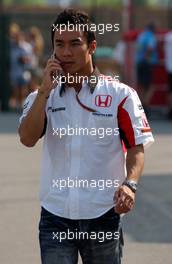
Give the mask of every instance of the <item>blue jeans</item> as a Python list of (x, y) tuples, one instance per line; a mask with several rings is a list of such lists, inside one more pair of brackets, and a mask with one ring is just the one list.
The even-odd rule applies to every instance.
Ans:
[(53, 214), (42, 208), (41, 213), (41, 217), (39, 225), (39, 236), (41, 255), (42, 264), (77, 264), (78, 260), (78, 252), (80, 253), (82, 260), (83, 264), (121, 264), (123, 240), (121, 225), (120, 220), (120, 216), (116, 213), (115, 213), (113, 208), (103, 215), (97, 218), (92, 219), (80, 220), (73, 220), (57, 216)]

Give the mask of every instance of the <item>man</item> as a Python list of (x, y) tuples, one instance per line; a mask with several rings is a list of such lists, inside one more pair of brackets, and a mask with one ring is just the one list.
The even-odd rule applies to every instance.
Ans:
[(164, 51), (165, 57), (164, 55), (165, 66), (168, 76), (168, 86), (169, 90), (168, 103), (168, 117), (171, 121), (172, 119), (172, 30), (165, 35), (164, 44)]
[(21, 109), (22, 105), (23, 98), (25, 98), (27, 93), (27, 85), (29, 80), (30, 74), (29, 76), (30, 63), (32, 48), (30, 44), (25, 41), (24, 40), (24, 36), (19, 27), (17, 24), (12, 24), (10, 27), (10, 81), (12, 90), (12, 94), (9, 102), (10, 106), (11, 107), (17, 110), (17, 109)]
[[(123, 242), (120, 218), (121, 214), (129, 212), (134, 206), (137, 184), (143, 168), (144, 158), (144, 150), (143, 145), (148, 145), (154, 141), (142, 107), (135, 91), (124, 84), (102, 76), (94, 66), (92, 60), (92, 56), (96, 49), (95, 33), (90, 30), (90, 22), (86, 13), (68, 9), (58, 15), (52, 27), (53, 59), (49, 59), (44, 74), (43, 80), (39, 90), (30, 94), (26, 101), (20, 122), (19, 133), (21, 142), (28, 147), (34, 146), (40, 137), (44, 135), (44, 142), (40, 196), (42, 209), (39, 227), (39, 232), (42, 264), (76, 264), (78, 259), (78, 250), (84, 264), (121, 264), (122, 246)], [(71, 82), (66, 76), (81, 77)], [(82, 30), (78, 30), (77, 25), (87, 25)], [(123, 150), (124, 143), (127, 150), (127, 156)]]
[(154, 89), (152, 85), (151, 87), (152, 79), (153, 69), (155, 65), (156, 65), (158, 61), (157, 50), (157, 40), (155, 34), (155, 25), (151, 23), (151, 24), (147, 25), (145, 29), (138, 37), (136, 45), (136, 71), (137, 75), (138, 91), (139, 95), (144, 107), (146, 111), (147, 110), (149, 106), (151, 98), (154, 92)]

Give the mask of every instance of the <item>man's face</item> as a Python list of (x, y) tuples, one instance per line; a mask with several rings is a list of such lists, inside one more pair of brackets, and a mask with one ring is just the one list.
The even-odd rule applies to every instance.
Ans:
[(93, 55), (95, 48), (96, 50), (96, 41), (91, 42), (88, 46), (87, 40), (83, 32), (81, 31), (67, 31), (67, 30), (62, 32), (56, 31), (54, 35), (54, 51), (56, 55), (56, 57), (61, 63), (61, 65), (64, 71), (64, 73), (75, 74), (77, 73), (81, 75), (87, 72), (90, 67), (90, 65), (92, 62), (92, 53)]

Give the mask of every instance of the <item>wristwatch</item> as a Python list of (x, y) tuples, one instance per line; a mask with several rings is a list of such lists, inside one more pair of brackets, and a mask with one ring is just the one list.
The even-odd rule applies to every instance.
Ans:
[(136, 193), (137, 187), (137, 183), (135, 181), (131, 180), (125, 180), (122, 185), (125, 185), (131, 189), (131, 192), (132, 190), (135, 194)]

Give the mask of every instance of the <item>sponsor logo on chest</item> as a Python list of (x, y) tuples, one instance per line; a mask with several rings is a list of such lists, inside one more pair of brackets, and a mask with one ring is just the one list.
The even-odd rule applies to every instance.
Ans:
[(99, 107), (102, 107), (107, 108), (111, 106), (112, 102), (112, 96), (110, 95), (97, 95), (95, 98), (95, 105)]

